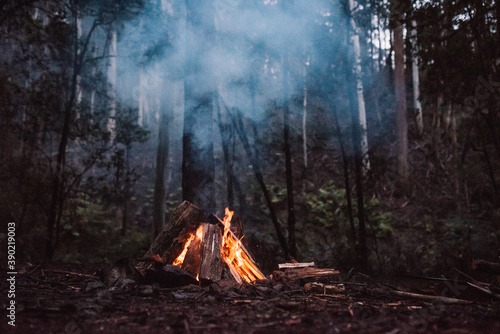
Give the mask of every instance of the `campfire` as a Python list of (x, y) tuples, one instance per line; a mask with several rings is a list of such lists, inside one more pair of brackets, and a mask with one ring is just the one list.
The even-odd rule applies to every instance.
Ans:
[(231, 222), (234, 212), (226, 208), (223, 221), (214, 215), (205, 216), (204, 212), (189, 202), (185, 201), (175, 210), (169, 223), (154, 241), (137, 268), (146, 279), (158, 281), (158, 274), (160, 269), (160, 278), (165, 285), (177, 285), (177, 282), (165, 282), (173, 277), (175, 281), (182, 277), (180, 284), (188, 282), (194, 278), (203, 285), (207, 285), (219, 281), (222, 277), (224, 263), (228, 267), (231, 274), (238, 283), (249, 283), (265, 278), (240, 240), (231, 229)]

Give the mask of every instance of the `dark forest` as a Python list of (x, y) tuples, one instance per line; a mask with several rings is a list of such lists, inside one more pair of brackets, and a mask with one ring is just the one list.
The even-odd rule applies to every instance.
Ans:
[[(125, 295), (161, 297), (154, 307), (146, 302), (118, 325), (100, 313), (104, 332), (151, 330), (193, 333), (290, 331), (307, 332), (313, 328), (332, 328), (324, 318), (318, 321), (293, 292), (310, 293), (303, 278), (276, 283), (278, 264), (308, 264), (338, 272), (326, 282), (306, 284), (346, 284), (353, 299), (365, 295), (371, 308), (379, 310), (394, 302), (393, 289), (429, 294), (428, 285), (460, 282), (476, 289), (449, 295), (475, 304), (467, 309), (443, 311), (438, 317), (458, 313), (477, 320), (476, 307), (484, 309), (486, 328), (471, 320), (465, 332), (500, 329), (500, 130), (500, 35), (500, 7), (496, 0), (309, 0), (100, 0), (0, 1), (0, 238), (3, 274), (17, 271), (17, 323), (65, 333), (97, 332), (83, 302), (61, 301), (57, 312), (46, 306), (28, 306), (36, 293), (34, 281), (41, 280), (50, 286), (82, 286), (86, 293), (102, 293), (110, 298), (104, 310), (120, 312), (116, 302)], [(162, 284), (141, 281), (141, 261), (166, 264), (164, 256), (151, 251), (174, 222), (185, 200), (207, 217), (224, 217), (226, 207), (235, 212), (232, 231), (268, 282), (241, 285), (238, 293), (226, 266), (219, 284), (165, 291)], [(200, 305), (222, 300), (247, 307), (248, 320), (235, 320), (239, 326), (212, 327), (205, 321), (196, 322), (187, 310), (177, 310), (176, 320), (166, 323), (148, 318), (170, 299)], [(414, 312), (400, 313), (396, 321), (383, 312), (356, 318), (350, 305), (349, 310), (356, 327), (338, 327), (330, 332), (388, 333), (431, 332), (464, 327), (455, 319), (447, 320), (448, 327), (434, 323), (432, 311), (422, 328)], [(292, 318), (280, 318), (269, 305), (270, 319), (259, 318), (255, 300), (270, 298)], [(347, 299), (335, 304), (331, 297), (315, 300), (317, 309), (348, 304)], [(119, 285), (108, 276), (117, 268), (125, 268)], [(2, 308), (9, 308), (8, 288), (2, 288)], [(53, 312), (65, 314), (64, 324), (56, 323)], [(415, 296), (400, 294), (398, 301), (406, 302)], [(434, 294), (443, 297), (447, 294), (434, 285)], [(183, 229), (169, 247), (185, 237)], [(333, 310), (329, 317), (345, 323)], [(380, 327), (371, 327), (378, 315)]]

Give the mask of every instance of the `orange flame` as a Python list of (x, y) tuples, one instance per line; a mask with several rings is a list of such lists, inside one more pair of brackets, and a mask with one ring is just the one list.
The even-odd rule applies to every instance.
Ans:
[(173, 265), (180, 267), (181, 267), (183, 263), (189, 247), (192, 241), (194, 240), (195, 236), (200, 239), (202, 238), (203, 232), (203, 227), (201, 224), (195, 233), (192, 233), (186, 242), (183, 250), (179, 256), (174, 260)]
[(241, 240), (238, 240), (230, 230), (230, 223), (234, 212), (226, 208), (225, 211), (225, 216), (223, 222), (224, 226), (224, 230), (222, 242), (222, 257), (230, 269), (231, 273), (238, 282), (242, 284), (242, 279), (249, 283), (258, 279), (264, 279), (263, 275), (242, 248)]
[[(256, 266), (251, 258), (245, 251), (240, 239), (239, 239), (230, 231), (231, 222), (234, 212), (226, 208), (225, 211), (225, 216), (223, 220), (224, 229), (222, 237), (222, 241), (221, 254), (223, 259), (228, 266), (234, 278), (241, 284), (243, 280), (249, 283), (258, 279), (264, 279), (264, 276)], [(203, 237), (203, 225), (200, 225), (196, 232), (191, 234), (185, 244), (182, 252), (172, 264), (181, 268), (188, 250), (188, 249), (195, 237), (201, 240)]]

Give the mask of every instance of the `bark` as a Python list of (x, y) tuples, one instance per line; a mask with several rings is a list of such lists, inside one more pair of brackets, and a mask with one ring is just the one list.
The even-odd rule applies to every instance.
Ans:
[(354, 215), (352, 203), (352, 198), (350, 182), (349, 167), (349, 160), (346, 152), (345, 145), (339, 122), (338, 115), (336, 109), (332, 107), (335, 123), (336, 133), (341, 151), (342, 159), (343, 163), (344, 185), (346, 193), (347, 212), (350, 225), (351, 235), (351, 241), (353, 246), (353, 250), (355, 249), (356, 241), (356, 230), (354, 220)]
[(187, 10), (187, 33), (201, 38), (186, 38), (185, 90), (185, 108), (183, 138), (182, 187), (183, 199), (188, 200), (210, 211), (215, 212), (215, 193), (214, 176), (215, 172), (213, 150), (213, 99), (215, 91), (215, 83), (212, 87), (213, 80), (209, 78), (210, 70), (203, 67), (203, 55), (208, 54), (215, 38), (214, 16), (212, 3), (204, 2), (200, 0), (186, 0)]
[(109, 35), (109, 46), (108, 53), (109, 61), (107, 75), (109, 87), (108, 95), (109, 101), (109, 117), (108, 121), (107, 130), (110, 135), (110, 141), (113, 142), (116, 135), (115, 131), (116, 125), (116, 105), (117, 107), (115, 88), (116, 90), (117, 72), (117, 33), (116, 29), (112, 23), (110, 28)]
[(233, 165), (234, 155), (231, 159), (230, 145), (230, 141), (234, 142), (230, 127), (230, 125), (223, 119), (220, 106), (218, 99), (213, 99), (216, 105), (216, 109), (219, 128), (221, 134), (222, 142), (222, 147), (227, 177), (226, 187), (227, 191), (227, 201), (229, 208), (234, 209), (234, 189), (235, 177)]
[(201, 245), (200, 254), (201, 258), (199, 279), (202, 285), (207, 285), (211, 282), (215, 282), (221, 279), (222, 272), (222, 261), (221, 254), (222, 230), (219, 225), (211, 224), (204, 224), (203, 231), (203, 241)]
[[(181, 253), (183, 249), (185, 241), (188, 239), (190, 234), (195, 233), (197, 229), (205, 220), (206, 215), (203, 211), (188, 201), (183, 201), (175, 210), (170, 218), (169, 222), (157, 236), (144, 256), (144, 259), (152, 258), (157, 254), (164, 264), (171, 264)], [(140, 261), (137, 266), (138, 270), (145, 270), (151, 267), (152, 263), (148, 261)]]
[(356, 82), (357, 114), (359, 126), (359, 133), (360, 147), (362, 158), (362, 163), (365, 170), (370, 170), (370, 163), (368, 151), (368, 141), (367, 124), (365, 103), (364, 96), (364, 91), (362, 78), (361, 53), (359, 35), (356, 23), (353, 16), (355, 10), (354, 0), (349, 0), (350, 11), (351, 13), (350, 20), (352, 32), (351, 38), (353, 47), (354, 59), (354, 78)]
[(163, 111), (160, 120), (159, 136), (156, 161), (155, 184), (154, 188), (153, 209), (153, 238), (155, 238), (161, 231), (165, 223), (165, 198), (166, 194), (165, 177), (169, 143), (168, 136), (168, 126), (169, 124), (165, 109)]
[[(362, 181), (363, 175), (363, 167), (362, 134), (362, 125), (359, 118), (359, 86), (356, 78), (353, 72), (353, 66), (347, 66), (346, 78), (350, 108), (352, 132), (352, 142), (354, 154), (355, 173), (356, 189), (358, 209), (357, 215), (358, 219), (359, 250), (358, 255), (360, 268), (367, 269), (368, 263), (368, 254), (366, 236), (363, 189)], [(349, 60), (347, 64), (352, 64)], [(355, 48), (354, 44), (352, 47)]]
[(303, 77), (304, 81), (303, 88), (303, 103), (302, 107), (303, 111), (302, 116), (302, 129), (303, 149), (304, 171), (306, 171), (308, 166), (308, 162), (307, 139), (307, 119), (308, 95), (307, 80), (306, 82), (307, 76), (307, 63), (304, 67), (304, 72)]
[(419, 135), (423, 134), (424, 127), (422, 109), (420, 101), (419, 73), (418, 57), (417, 52), (417, 29), (416, 31), (417, 24), (415, 20), (412, 20), (411, 38), (412, 52), (412, 72), (413, 94), (413, 106), (415, 113), (415, 117), (418, 131)]
[[(284, 144), (285, 164), (286, 176), (287, 196), (288, 218), (288, 250), (290, 255), (295, 258), (297, 257), (297, 253), (295, 229), (296, 222), (293, 187), (293, 176), (290, 139), (290, 119), (288, 102), (288, 98), (286, 98), (284, 108)], [(288, 88), (288, 77), (287, 79), (288, 70), (284, 72), (285, 80), (285, 92)]]
[(401, 189), (405, 192), (408, 185), (409, 170), (408, 169), (408, 130), (407, 117), (406, 94), (405, 80), (404, 59), (404, 49), (403, 26), (401, 19), (402, 14), (397, 4), (393, 3), (392, 14), (394, 29), (394, 47), (395, 67), (394, 76), (396, 107), (395, 105), (396, 127), (396, 142), (397, 168)]

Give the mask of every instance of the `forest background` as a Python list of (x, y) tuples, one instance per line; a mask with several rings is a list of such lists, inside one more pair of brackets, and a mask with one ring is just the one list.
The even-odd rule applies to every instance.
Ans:
[(315, 261), (318, 267), (352, 268), (383, 274), (400, 273), (426, 274), (451, 272), (455, 268), (469, 273), (473, 257), (498, 262), (500, 243), (500, 144), (499, 119), (500, 97), (500, 5), (492, 0), (369, 1), (202, 0), (108, 0), (0, 1), (0, 128), (0, 219), (3, 223), (2, 242), (6, 242), (7, 222), (16, 222), (17, 254), (25, 263), (49, 260), (92, 263), (123, 257), (141, 257), (181, 200), (188, 200), (210, 213), (222, 216), (226, 205), (241, 216), (245, 235), (243, 240), (261, 268), (269, 270), (291, 257), (301, 261)]

